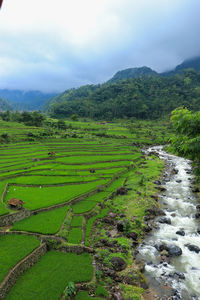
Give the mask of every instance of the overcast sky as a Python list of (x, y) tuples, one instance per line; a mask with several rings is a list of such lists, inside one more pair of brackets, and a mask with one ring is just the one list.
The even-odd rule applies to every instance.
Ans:
[(110, 78), (119, 70), (131, 67), (138, 67), (146, 65), (159, 72), (171, 69), (184, 60), (191, 57), (200, 55), (200, 41), (199, 37), (200, 27), (200, 0), (4, 0), (0, 15), (0, 88), (21, 89), (25, 90), (60, 91), (86, 84), (102, 83)]

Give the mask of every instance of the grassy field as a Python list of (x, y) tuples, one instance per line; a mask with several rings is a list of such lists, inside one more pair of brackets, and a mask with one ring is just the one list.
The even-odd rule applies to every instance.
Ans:
[(0, 271), (0, 282), (2, 281), (12, 267), (13, 267), (22, 259), (30, 253), (37, 247), (41, 244), (40, 243), (37, 238), (32, 236), (19, 235), (15, 234), (17, 235), (10, 235), (0, 236)]
[[(125, 236), (111, 238), (105, 233), (113, 230), (103, 220), (111, 212), (117, 214), (116, 220), (120, 220), (122, 212), (130, 222), (132, 228), (141, 238), (143, 233), (145, 209), (155, 204), (151, 196), (155, 191), (153, 181), (158, 178), (163, 168), (163, 163), (156, 157), (144, 157), (140, 149), (153, 143), (154, 144), (165, 144), (168, 138), (167, 123), (144, 121), (131, 121), (122, 121), (102, 124), (90, 121), (80, 121), (74, 122), (66, 121), (67, 128), (67, 139), (63, 130), (50, 137), (48, 136), (41, 138), (44, 128), (28, 127), (24, 125), (0, 121), (0, 132), (7, 132), (10, 140), (0, 145), (0, 215), (12, 214), (16, 212), (8, 206), (8, 201), (12, 198), (17, 198), (24, 201), (23, 207), (33, 213), (30, 217), (14, 223), (11, 227), (0, 228), (5, 231), (23, 231), (23, 235), (6, 235), (0, 238), (0, 257), (5, 257), (0, 262), (0, 282), (5, 277), (9, 270), (21, 259), (39, 245), (38, 239), (33, 236), (27, 236), (25, 232), (36, 233), (42, 236), (49, 235), (62, 239), (61, 245), (52, 246), (57, 248), (63, 245), (68, 244), (75, 247), (84, 245), (96, 249), (97, 255), (110, 267), (109, 260), (112, 255), (118, 255), (124, 248), (128, 254), (124, 256), (131, 269), (133, 263), (130, 259), (130, 240)], [(18, 300), (44, 299), (59, 300), (68, 282), (87, 282), (91, 280), (93, 272), (99, 271), (93, 268), (92, 261), (92, 255), (86, 253), (79, 255), (72, 253), (62, 253), (51, 249), (32, 267), (21, 276), (6, 298)], [(93, 280), (92, 285), (88, 287), (88, 291), (79, 291), (74, 299), (80, 300), (93, 299), (106, 299), (106, 290), (110, 290), (113, 285), (118, 285), (109, 277), (104, 279), (99, 283), (98, 275)], [(119, 246), (118, 251), (111, 249), (112, 253), (104, 249), (95, 246), (102, 238), (117, 242)], [(128, 189), (128, 193), (122, 196), (116, 195), (117, 189), (123, 186)], [(123, 292), (124, 298), (127, 299), (128, 292), (120, 287)], [(90, 288), (94, 293), (94, 297), (90, 296), (88, 292)], [(35, 137), (29, 138), (29, 132), (34, 133)], [(62, 207), (53, 207), (60, 204)], [(142, 293), (141, 289), (136, 296)], [(54, 152), (52, 156), (47, 153)], [(135, 220), (131, 221), (134, 215)]]
[(51, 250), (44, 255), (37, 264), (32, 267), (21, 276), (18, 280), (16, 284), (8, 295), (5, 299), (8, 300), (14, 299), (27, 300), (50, 300), (59, 300), (66, 286), (69, 281), (76, 282), (86, 282), (92, 279), (93, 270), (91, 264), (92, 262), (90, 254), (85, 253), (81, 255), (77, 255), (72, 253), (63, 253)]
[(40, 233), (43, 234), (53, 234), (57, 233), (60, 229), (66, 215), (69, 209), (69, 206), (65, 206), (49, 211), (40, 213), (40, 214), (30, 216), (30, 217), (17, 222), (12, 226), (11, 230), (23, 231)]

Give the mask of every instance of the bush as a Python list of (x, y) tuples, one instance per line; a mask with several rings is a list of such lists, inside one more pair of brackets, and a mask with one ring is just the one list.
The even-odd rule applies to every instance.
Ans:
[(71, 299), (69, 298), (73, 295), (75, 295), (75, 286), (73, 282), (69, 282), (66, 287), (64, 293), (65, 295), (65, 299)]

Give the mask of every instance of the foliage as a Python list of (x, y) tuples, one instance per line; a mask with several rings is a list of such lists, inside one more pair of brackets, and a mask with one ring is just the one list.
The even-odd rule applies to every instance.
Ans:
[(175, 130), (175, 134), (174, 135), (171, 139), (171, 143), (175, 152), (179, 154), (184, 155), (194, 160), (200, 161), (200, 111), (199, 111), (193, 113), (186, 108), (181, 108), (174, 110), (172, 113), (171, 119), (172, 125), (173, 126)]
[(65, 296), (66, 299), (70, 299), (72, 295), (75, 295), (75, 286), (73, 282), (68, 282), (67, 286), (66, 287), (64, 292)]
[(200, 81), (200, 73), (190, 69), (178, 74), (170, 77), (160, 76), (150, 76), (134, 78), (118, 81), (113, 83), (108, 82), (104, 84), (95, 86), (91, 85), (83, 86), (77, 89), (68, 90), (55, 98), (50, 102), (48, 110), (51, 116), (60, 118), (65, 117), (69, 117), (75, 113), (81, 117), (89, 117), (95, 119), (107, 119), (128, 118), (133, 117), (139, 119), (156, 119), (167, 115), (174, 109), (182, 105), (184, 105), (193, 110), (197, 110), (200, 109), (200, 95), (199, 91)]

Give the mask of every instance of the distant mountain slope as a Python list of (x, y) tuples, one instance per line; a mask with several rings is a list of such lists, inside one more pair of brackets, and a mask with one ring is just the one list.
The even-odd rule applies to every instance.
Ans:
[(196, 58), (189, 59), (184, 61), (173, 70), (166, 72), (165, 72), (160, 75), (171, 76), (175, 74), (183, 72), (186, 69), (191, 69), (191, 68), (197, 71), (200, 71), (200, 57), (194, 57)]
[(12, 105), (5, 100), (0, 98), (0, 111), (12, 110)]
[(115, 82), (121, 80), (127, 79), (140, 77), (147, 76), (154, 76), (158, 75), (158, 73), (150, 68), (145, 66), (144, 67), (136, 68), (130, 68), (123, 70), (117, 72), (108, 82), (110, 83)]
[(42, 109), (43, 106), (46, 101), (56, 96), (56, 93), (45, 93), (38, 91), (27, 91), (27, 92), (19, 90), (15, 90), (1, 89), (0, 92), (0, 97), (12, 103), (14, 108), (20, 110), (38, 110)]
[(186, 106), (191, 109), (196, 110), (200, 110), (200, 73), (190, 69), (180, 74), (172, 76), (144, 76), (128, 79), (121, 80), (114, 82), (110, 82), (100, 85), (91, 85), (83, 86), (79, 88), (67, 91), (59, 95), (49, 102), (46, 108), (50, 115), (58, 118), (69, 117), (73, 114), (76, 114), (82, 117), (87, 117), (99, 119), (108, 119), (130, 117), (145, 119), (155, 119), (167, 115), (175, 108), (181, 106)]

